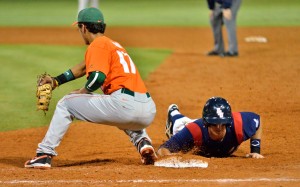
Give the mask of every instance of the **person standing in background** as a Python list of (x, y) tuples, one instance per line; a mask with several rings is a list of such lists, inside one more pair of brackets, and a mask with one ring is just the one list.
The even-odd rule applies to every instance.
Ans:
[(78, 0), (78, 12), (79, 12), (83, 9), (91, 7), (98, 8), (99, 8), (99, 0)]
[[(208, 6), (210, 10), (209, 16), (214, 38), (214, 49), (206, 54), (209, 56), (222, 56), (234, 57), (238, 56), (238, 46), (236, 32), (236, 21), (237, 13), (241, 4), (242, 0), (207, 0)], [(228, 51), (225, 52), (223, 37), (222, 32), (222, 28), (223, 24), (225, 24), (227, 32), (228, 38)]]

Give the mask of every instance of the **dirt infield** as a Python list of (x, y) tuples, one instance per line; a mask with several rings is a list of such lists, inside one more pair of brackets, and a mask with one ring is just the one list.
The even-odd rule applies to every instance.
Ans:
[[(157, 115), (152, 125), (147, 129), (156, 149), (166, 139), (164, 128), (167, 108), (169, 104), (175, 103), (179, 105), (181, 112), (193, 118), (199, 117), (204, 103), (210, 96), (222, 96), (228, 99), (234, 111), (252, 111), (260, 113), (264, 127), (262, 142), (262, 153), (266, 158), (261, 160), (247, 159), (243, 157), (249, 150), (249, 142), (245, 142), (231, 158), (215, 158), (207, 159), (186, 154), (185, 158), (198, 158), (208, 162), (208, 168), (175, 169), (141, 165), (137, 152), (123, 132), (113, 127), (80, 122), (75, 122), (70, 128), (58, 149), (59, 156), (53, 159), (53, 168), (49, 170), (36, 170), (23, 168), (24, 162), (35, 154), (36, 147), (45, 134), (47, 127), (6, 132), (0, 132), (0, 186), (152, 186), (282, 186), (300, 186), (300, 140), (298, 120), (300, 116), (300, 31), (300, 27), (284, 28), (239, 28), (238, 33), (240, 56), (236, 58), (206, 57), (205, 53), (212, 47), (212, 37), (209, 28), (119, 28), (115, 27), (107, 29), (107, 35), (127, 47), (168, 48), (175, 50), (155, 72), (151, 73), (146, 82), (148, 88), (157, 105)], [(74, 45), (84, 45), (78, 33), (74, 28), (0, 28), (0, 43), (11, 44), (28, 43)], [(260, 35), (268, 39), (268, 43), (246, 43), (244, 37)]]

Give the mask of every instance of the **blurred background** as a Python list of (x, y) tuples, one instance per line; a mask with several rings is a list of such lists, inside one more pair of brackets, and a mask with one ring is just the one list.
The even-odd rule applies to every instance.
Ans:
[[(103, 12), (107, 23), (111, 26), (208, 26), (208, 10), (206, 0), (117, 0), (99, 0), (99, 7)], [(69, 26), (77, 18), (78, 4), (78, 0), (0, 0), (0, 26)], [(300, 7), (300, 0), (290, 0), (286, 1), (278, 0), (243, 0), (241, 8), (239, 12), (238, 21), (238, 26), (284, 26), (299, 25), (300, 21), (299, 13)]]

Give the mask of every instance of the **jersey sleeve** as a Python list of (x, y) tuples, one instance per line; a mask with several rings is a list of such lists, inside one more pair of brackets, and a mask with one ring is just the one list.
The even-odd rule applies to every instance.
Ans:
[(215, 5), (215, 0), (207, 0), (208, 8), (212, 10), (214, 9)]
[(194, 145), (194, 142), (193, 137), (191, 133), (187, 127), (184, 127), (183, 129), (173, 136), (161, 146), (166, 148), (172, 153), (181, 152), (179, 151), (184, 151), (184, 152), (188, 151), (192, 149)]
[(85, 55), (86, 67), (86, 75), (88, 78), (89, 73), (95, 71), (99, 71), (107, 75), (109, 71), (109, 65), (111, 56), (109, 50), (105, 49), (106, 48), (99, 47), (92, 45), (91, 47), (90, 45)]
[(244, 141), (252, 137), (256, 132), (260, 125), (260, 116), (257, 114), (250, 112), (241, 112), (242, 119), (243, 123), (243, 131)]
[(201, 146), (202, 144), (202, 130), (198, 124), (194, 122), (190, 122), (192, 123), (187, 124), (183, 129), (169, 139), (169, 140), (162, 146), (168, 148), (170, 152), (177, 152), (181, 151), (186, 152), (190, 150), (195, 146)]

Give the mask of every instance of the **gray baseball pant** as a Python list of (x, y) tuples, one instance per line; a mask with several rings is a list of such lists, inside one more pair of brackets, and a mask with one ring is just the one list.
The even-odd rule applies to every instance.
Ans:
[(132, 96), (125, 93), (121, 93), (121, 89), (109, 95), (97, 94), (70, 94), (63, 97), (57, 104), (54, 114), (47, 132), (42, 142), (38, 144), (37, 153), (45, 153), (57, 156), (55, 149), (60, 143), (63, 137), (67, 131), (74, 118), (81, 120), (95, 123), (115, 126), (125, 132), (130, 137), (130, 141), (136, 146), (141, 139), (145, 137), (151, 141), (145, 129), (154, 119), (156, 112), (156, 105), (150, 96), (146, 94), (142, 94), (135, 92), (135, 96)]
[(237, 13), (240, 7), (242, 0), (232, 0), (231, 13), (232, 11), (232, 18), (229, 20), (225, 19), (222, 14), (222, 10), (221, 5), (217, 3), (215, 4), (215, 8), (213, 11), (213, 18), (209, 20), (213, 31), (214, 41), (214, 51), (218, 52), (219, 53), (223, 53), (225, 52), (222, 31), (222, 26), (224, 22), (226, 28), (228, 39), (228, 51), (231, 53), (238, 52), (238, 45), (236, 31), (236, 23)]

